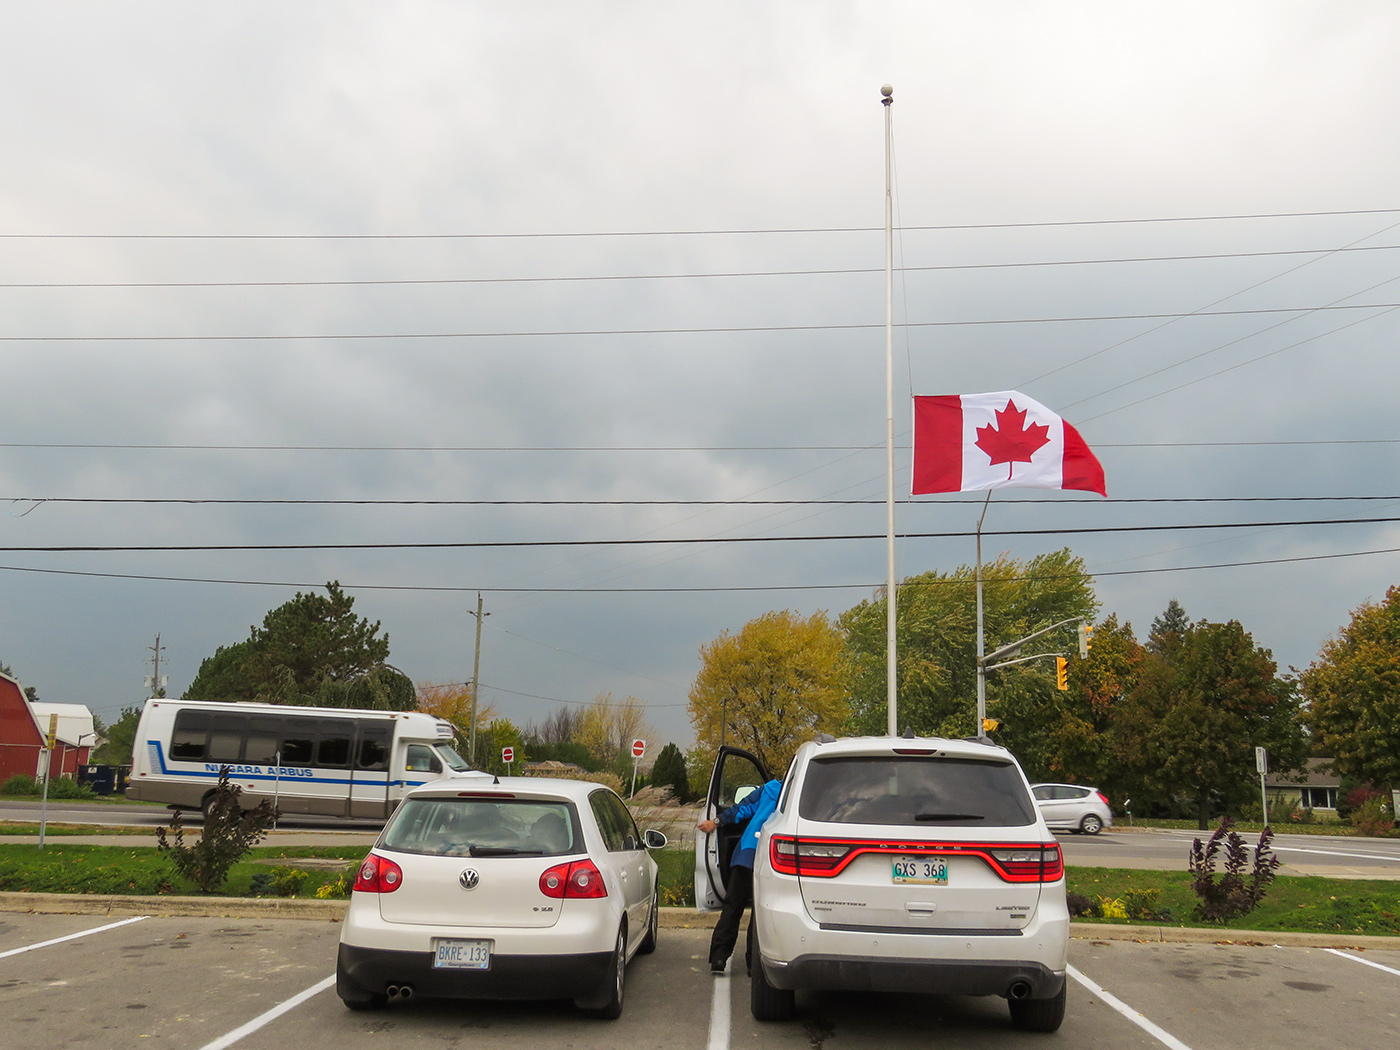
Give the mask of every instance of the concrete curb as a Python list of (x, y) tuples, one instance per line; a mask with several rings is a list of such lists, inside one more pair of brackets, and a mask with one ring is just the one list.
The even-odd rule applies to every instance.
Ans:
[[(0, 912), (37, 914), (144, 915), (171, 917), (275, 918), (341, 922), (349, 903), (343, 900), (97, 895), (0, 892)], [(1400, 951), (1400, 937), (1272, 931), (1250, 931), (1073, 922), (1070, 936), (1083, 940), (1264, 946), (1326, 947)], [(674, 929), (710, 929), (716, 924), (718, 913), (701, 913), (692, 908), (662, 907), (659, 925)]]

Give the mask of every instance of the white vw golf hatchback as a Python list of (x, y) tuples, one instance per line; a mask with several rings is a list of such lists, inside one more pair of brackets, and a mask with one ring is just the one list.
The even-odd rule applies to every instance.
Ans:
[(336, 990), (349, 1009), (370, 1009), (417, 995), (459, 998), (518, 999), (570, 998), (594, 1016), (615, 1018), (622, 1012), (627, 962), (636, 954), (655, 950), (658, 924), (657, 867), (647, 850), (665, 846), (665, 836), (653, 830), (641, 835), (623, 801), (607, 787), (579, 781), (532, 778), (452, 778), (430, 782), (408, 793), (359, 869), (340, 938)]
[[(758, 1020), (785, 1020), (793, 1014), (796, 991), (834, 989), (1001, 996), (1007, 998), (1013, 1023), (1024, 1030), (1057, 1031), (1065, 1012), (1069, 924), (1061, 850), (1033, 803), (1027, 780), (1009, 751), (983, 741), (870, 737), (809, 743), (799, 749), (786, 778), (778, 809), (763, 826), (755, 869), (750, 955), (752, 1013)], [(747, 752), (725, 747), (712, 776), (707, 816), (748, 796), (768, 775), (756, 758)], [(738, 828), (723, 827), (697, 841), (697, 901), (702, 908), (719, 906)]]

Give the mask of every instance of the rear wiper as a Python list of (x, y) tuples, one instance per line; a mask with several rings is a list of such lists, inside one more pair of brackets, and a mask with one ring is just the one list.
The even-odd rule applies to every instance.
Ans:
[(914, 820), (919, 821), (969, 820), (986, 820), (985, 814), (957, 813), (920, 813), (915, 815)]
[(472, 845), (469, 852), (472, 857), (502, 857), (509, 856), (542, 855), (542, 850), (531, 850), (508, 847), (489, 847)]

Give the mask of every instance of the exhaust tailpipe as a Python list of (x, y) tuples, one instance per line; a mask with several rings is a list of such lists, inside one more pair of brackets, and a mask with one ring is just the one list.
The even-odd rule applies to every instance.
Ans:
[(1031, 987), (1029, 983), (1023, 980), (1018, 980), (1011, 985), (1007, 993), (1007, 998), (1013, 1000), (1018, 1000), (1027, 998), (1031, 992)]
[(407, 1001), (412, 998), (414, 994), (414, 987), (406, 984), (399, 987), (399, 997), (401, 1001)]

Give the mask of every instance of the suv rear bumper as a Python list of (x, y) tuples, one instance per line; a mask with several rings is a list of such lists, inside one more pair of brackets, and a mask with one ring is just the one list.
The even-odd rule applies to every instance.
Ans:
[(1064, 971), (1056, 973), (1041, 963), (1026, 961), (867, 958), (827, 955), (802, 955), (785, 964), (766, 959), (760, 960), (770, 985), (785, 990), (816, 989), (958, 995), (998, 995), (1008, 997), (1042, 999), (1057, 996), (1065, 981)]

